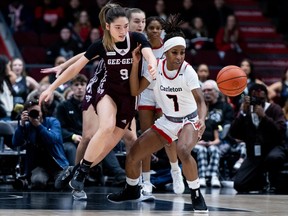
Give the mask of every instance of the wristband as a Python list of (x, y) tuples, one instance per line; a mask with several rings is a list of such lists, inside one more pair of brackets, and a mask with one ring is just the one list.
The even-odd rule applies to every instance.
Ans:
[(72, 137), (73, 142), (76, 138), (76, 134), (73, 134)]

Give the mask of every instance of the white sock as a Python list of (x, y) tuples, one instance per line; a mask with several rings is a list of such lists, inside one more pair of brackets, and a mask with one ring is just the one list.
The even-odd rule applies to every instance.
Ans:
[(150, 182), (150, 174), (151, 176), (150, 172), (142, 172), (142, 174), (143, 180), (141, 181), (146, 182), (146, 181)]
[(171, 170), (172, 171), (179, 171), (180, 169), (179, 165), (178, 164), (178, 160), (175, 162), (170, 162)]
[(189, 188), (192, 189), (196, 189), (200, 188), (200, 185), (199, 178), (195, 179), (197, 180), (191, 181), (186, 180), (187, 183)]
[(133, 179), (126, 177), (126, 181), (128, 185), (133, 186), (134, 186), (138, 185), (139, 181), (139, 178), (135, 179)]

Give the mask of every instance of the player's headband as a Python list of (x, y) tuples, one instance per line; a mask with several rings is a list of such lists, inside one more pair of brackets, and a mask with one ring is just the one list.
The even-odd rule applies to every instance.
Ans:
[(185, 47), (186, 49), (186, 43), (184, 38), (179, 36), (175, 37), (174, 37), (167, 40), (164, 44), (164, 52), (165, 52), (172, 48), (172, 47), (180, 45)]

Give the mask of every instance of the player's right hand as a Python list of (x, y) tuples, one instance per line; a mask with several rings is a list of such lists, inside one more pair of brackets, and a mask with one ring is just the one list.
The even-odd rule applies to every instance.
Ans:
[(40, 70), (41, 73), (55, 73), (56, 79), (61, 74), (63, 70), (61, 66), (60, 65), (50, 68), (45, 68)]

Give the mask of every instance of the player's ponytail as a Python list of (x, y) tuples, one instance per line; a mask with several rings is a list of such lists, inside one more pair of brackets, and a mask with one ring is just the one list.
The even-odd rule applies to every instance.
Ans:
[(179, 26), (180, 26), (182, 22), (183, 21), (179, 20), (179, 14), (175, 15), (170, 15), (163, 25), (163, 29), (165, 30), (166, 34), (163, 41), (164, 41), (164, 53), (166, 52), (173, 47), (180, 45), (186, 47), (185, 35), (184, 34)]

